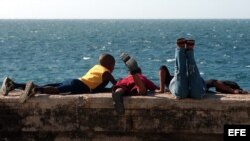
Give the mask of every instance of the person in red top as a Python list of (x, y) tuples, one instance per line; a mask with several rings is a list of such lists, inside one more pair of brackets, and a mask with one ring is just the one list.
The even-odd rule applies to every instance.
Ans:
[(125, 65), (129, 68), (129, 72), (128, 76), (121, 79), (115, 84), (112, 90), (112, 96), (114, 104), (115, 109), (117, 113), (122, 115), (123, 114), (125, 113), (125, 110), (123, 102), (123, 96), (143, 95), (146, 95), (148, 91), (154, 91), (159, 90), (159, 87), (154, 84), (153, 82), (148, 79), (141, 73), (141, 69), (138, 67), (137, 63), (134, 58), (130, 57), (128, 54), (124, 53), (122, 53), (120, 57), (124, 61)]

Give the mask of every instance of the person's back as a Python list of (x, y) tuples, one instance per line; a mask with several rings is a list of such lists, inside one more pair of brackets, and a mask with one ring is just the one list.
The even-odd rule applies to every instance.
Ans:
[(114, 69), (115, 64), (115, 60), (113, 56), (109, 54), (102, 54), (99, 58), (99, 64), (97, 64), (90, 69), (87, 73), (80, 78), (78, 79), (88, 86), (92, 93), (93, 92), (100, 92), (105, 90), (106, 85), (110, 82), (114, 85), (116, 82), (116, 81), (112, 75), (112, 73)]
[[(119, 80), (114, 86), (113, 90), (116, 90), (116, 88), (123, 87), (123, 88), (126, 87), (126, 95), (129, 95), (138, 94), (138, 87), (134, 79), (133, 75), (129, 74), (129, 75)], [(145, 76), (141, 73), (141, 69), (139, 67), (138, 70), (136, 74), (137, 76), (143, 84), (145, 87), (146, 91), (154, 91), (159, 88), (151, 81)], [(145, 94), (144, 92), (143, 94)]]
[(159, 89), (152, 81), (148, 80), (145, 76), (141, 74), (141, 70), (138, 66), (136, 61), (126, 53), (122, 53), (121, 56), (121, 58), (125, 64), (129, 69), (130, 74), (126, 77), (125, 77), (118, 81), (116, 85), (113, 87), (112, 94), (113, 102), (115, 109), (118, 114), (124, 114), (125, 110), (123, 102), (123, 96), (141, 95), (145, 95), (146, 94), (148, 90), (153, 91), (154, 91), (157, 89)]

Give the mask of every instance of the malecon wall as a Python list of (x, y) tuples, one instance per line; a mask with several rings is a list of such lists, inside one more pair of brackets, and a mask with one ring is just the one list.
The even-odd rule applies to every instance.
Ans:
[(250, 95), (209, 94), (204, 99), (200, 100), (187, 99), (181, 100), (176, 100), (168, 93), (152, 96), (142, 96), (126, 97), (124, 100), (126, 111), (125, 115), (121, 116), (117, 115), (113, 107), (111, 95), (107, 93), (97, 94), (67, 95), (68, 96), (58, 95), (49, 95), (43, 94), (34, 96), (24, 104), (19, 104), (18, 99), (21, 92), (14, 92), (5, 97), (0, 95), (0, 140), (9, 141), (28, 141), (32, 140), (51, 141), (132, 141), (179, 141), (212, 141), (223, 141), (223, 128), (224, 124), (245, 124), (250, 125)]

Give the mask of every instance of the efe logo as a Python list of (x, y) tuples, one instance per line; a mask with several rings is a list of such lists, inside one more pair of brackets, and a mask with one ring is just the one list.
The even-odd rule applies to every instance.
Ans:
[(224, 125), (224, 141), (231, 141), (233, 138), (233, 140), (246, 141), (250, 141), (250, 125)]
[(228, 136), (246, 136), (246, 129), (228, 129)]

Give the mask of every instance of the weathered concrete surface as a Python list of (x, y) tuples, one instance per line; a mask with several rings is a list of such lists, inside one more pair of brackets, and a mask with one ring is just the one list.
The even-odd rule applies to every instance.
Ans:
[(218, 94), (214, 95), (210, 94), (201, 100), (186, 99), (180, 100), (176, 100), (168, 93), (152, 96), (142, 96), (126, 97), (124, 100), (126, 111), (125, 116), (120, 116), (115, 113), (112, 102), (111, 94), (106, 93), (98, 94), (92, 94), (70, 95), (65, 96), (61, 95), (49, 95), (43, 94), (34, 96), (24, 104), (19, 104), (18, 99), (21, 92), (15, 92), (5, 97), (0, 95), (0, 140), (44, 140), (49, 141), (80, 140), (95, 141), (99, 140), (106, 141), (118, 140), (122, 141), (167, 140), (209, 140), (218, 141), (223, 140), (223, 128), (224, 124), (245, 124), (250, 125), (250, 95), (238, 95)]

